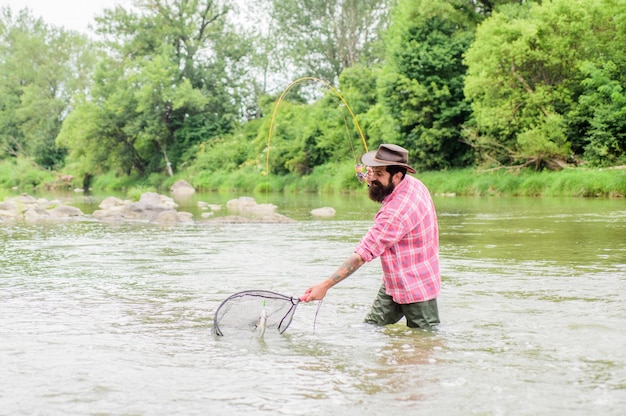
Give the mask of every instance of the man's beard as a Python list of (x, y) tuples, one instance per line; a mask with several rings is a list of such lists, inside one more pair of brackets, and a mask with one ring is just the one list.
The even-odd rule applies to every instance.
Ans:
[(382, 203), (386, 196), (390, 195), (393, 191), (395, 189), (395, 185), (391, 182), (387, 186), (383, 186), (379, 181), (371, 181), (368, 191), (370, 199), (376, 202)]

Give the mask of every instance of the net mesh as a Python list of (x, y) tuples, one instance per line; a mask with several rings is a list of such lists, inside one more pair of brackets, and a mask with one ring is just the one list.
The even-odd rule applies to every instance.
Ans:
[(215, 334), (222, 336), (231, 330), (242, 330), (257, 331), (261, 316), (263, 318), (264, 329), (276, 328), (280, 334), (284, 333), (291, 323), (297, 306), (301, 300), (267, 290), (249, 290), (233, 294), (221, 303), (215, 313), (213, 330)]

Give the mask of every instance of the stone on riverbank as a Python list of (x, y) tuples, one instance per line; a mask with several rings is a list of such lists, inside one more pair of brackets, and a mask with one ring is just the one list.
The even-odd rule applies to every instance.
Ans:
[[(140, 221), (167, 224), (181, 224), (195, 223), (192, 213), (177, 211), (178, 205), (172, 198), (153, 192), (146, 192), (140, 196), (139, 201), (122, 200), (116, 197), (107, 197), (99, 204), (97, 209), (90, 215), (86, 215), (78, 208), (66, 205), (57, 200), (38, 199), (26, 194), (6, 199), (0, 203), (0, 224), (11, 224), (21, 222), (91, 219), (99, 221), (116, 223), (130, 221)], [(227, 202), (227, 208), (232, 215), (223, 216), (207, 219), (208, 213), (204, 213), (200, 222), (241, 223), (245, 222), (262, 223), (286, 223), (295, 221), (285, 216), (276, 213), (277, 206), (270, 204), (257, 204), (253, 198), (246, 196)], [(207, 204), (212, 210), (211, 214), (220, 210), (221, 206)]]
[(227, 210), (232, 215), (211, 218), (207, 219), (205, 218), (203, 222), (218, 223), (290, 223), (296, 221), (283, 215), (276, 213), (277, 206), (270, 204), (258, 204), (254, 198), (243, 196), (236, 199), (229, 200), (226, 205)]
[(334, 208), (330, 207), (324, 207), (320, 208), (314, 209), (311, 211), (311, 215), (315, 217), (333, 217), (336, 215), (336, 211)]
[(229, 200), (226, 205), (227, 209), (230, 213), (256, 217), (273, 214), (277, 208), (277, 206), (270, 204), (258, 204), (254, 198), (243, 196), (236, 199)]
[(195, 193), (195, 188), (185, 180), (180, 180), (176, 182), (175, 182), (170, 189), (171, 192), (175, 194), (190, 194)]
[(146, 192), (140, 196), (140, 200), (136, 202), (121, 199), (114, 197), (107, 197), (99, 205), (100, 210), (96, 210), (92, 214), (93, 217), (100, 220), (110, 222), (114, 222), (130, 220), (155, 222), (158, 223), (186, 223), (193, 222), (192, 214), (183, 212), (175, 211), (178, 206), (173, 199), (166, 196), (151, 192)]
[(44, 198), (37, 199), (27, 194), (22, 195), (5, 199), (4, 201), (0, 202), (0, 223), (34, 222), (50, 220), (74, 220), (86, 217), (79, 208), (68, 206), (57, 200), (48, 200)]

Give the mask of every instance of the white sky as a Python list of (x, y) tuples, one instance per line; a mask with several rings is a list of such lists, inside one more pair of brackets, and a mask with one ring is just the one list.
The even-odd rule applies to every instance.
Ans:
[(94, 17), (105, 9), (112, 8), (119, 4), (124, 5), (131, 5), (130, 0), (0, 0), (0, 7), (5, 6), (9, 6), (15, 14), (23, 8), (29, 8), (33, 16), (40, 17), (48, 24), (65, 28), (66, 29), (79, 31), (83, 33), (90, 33), (88, 26), (94, 23)]

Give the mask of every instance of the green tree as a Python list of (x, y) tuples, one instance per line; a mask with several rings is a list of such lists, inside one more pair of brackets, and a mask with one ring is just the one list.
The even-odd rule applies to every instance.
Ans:
[(73, 94), (88, 88), (93, 67), (97, 55), (86, 37), (76, 33), (48, 26), (40, 19), (34, 19), (27, 9), (21, 10), (15, 17), (11, 9), (5, 7), (1, 9), (0, 24), (0, 145), (3, 151), (0, 157), (13, 156), (26, 156), (41, 166), (47, 168), (59, 167), (63, 164), (64, 150), (56, 146), (55, 141), (64, 119), (73, 106), (72, 99)]
[(420, 1), (406, 0), (400, 2), (394, 14), (394, 18), (387, 40), (388, 56), (378, 82), (380, 101), (398, 128), (397, 134), (392, 133), (385, 141), (395, 141), (411, 150), (416, 167), (423, 169), (437, 169), (467, 165), (471, 157), (471, 148), (462, 142), (461, 126), (469, 118), (470, 108), (463, 92), (464, 78), (466, 69), (463, 63), (463, 54), (469, 47), (473, 34), (473, 25), (465, 15), (443, 1)]
[[(71, 149), (71, 157), (86, 175), (96, 173), (96, 164), (90, 168), (75, 158), (98, 159), (103, 169), (111, 169), (127, 174), (134, 172), (141, 176), (156, 172), (171, 172), (186, 160), (187, 154), (200, 141), (227, 134), (241, 117), (241, 101), (239, 95), (243, 83), (238, 64), (246, 55), (247, 48), (226, 24), (225, 17), (230, 7), (208, 0), (177, 0), (169, 2), (158, 0), (149, 0), (136, 3), (137, 10), (127, 10), (121, 7), (106, 11), (98, 20), (98, 31), (105, 39), (109, 57), (98, 67), (94, 87), (84, 105), (91, 109), (94, 103), (100, 107), (99, 111), (80, 111), (75, 118), (94, 118), (85, 122), (95, 129), (89, 134), (71, 119), (63, 129), (61, 142)], [(83, 149), (96, 149), (89, 141), (109, 149), (86, 157)]]
[(472, 23), (478, 24), (491, 15), (496, 10), (502, 6), (513, 4), (521, 5), (527, 3), (527, 0), (448, 0), (447, 2), (453, 7), (467, 16)]
[(584, 139), (582, 143), (586, 160), (596, 166), (607, 166), (626, 163), (626, 93), (620, 71), (613, 62), (609, 61), (600, 68), (593, 64), (587, 62), (580, 67), (586, 77), (582, 82), (584, 89), (583, 93), (578, 97), (578, 104), (569, 115), (571, 119), (571, 124), (577, 126), (584, 125)]
[(584, 80), (590, 76), (588, 70), (581, 69), (584, 62), (589, 62), (601, 68), (608, 59), (624, 64), (624, 52), (615, 40), (618, 33), (614, 25), (622, 20), (624, 6), (613, 0), (555, 0), (539, 4), (535, 3), (515, 7), (501, 8), (479, 27), (475, 41), (466, 55), (468, 70), (465, 88), (466, 95), (471, 99), (475, 125), (468, 137), (477, 150), (485, 159), (502, 164), (517, 163), (554, 166), (554, 162), (568, 158), (572, 149), (585, 148), (585, 142), (591, 139), (589, 126), (598, 125), (597, 112), (593, 114), (577, 107), (590, 99), (578, 100), (581, 94), (593, 94)]
[(342, 71), (359, 63), (367, 65), (380, 61), (381, 55), (378, 40), (388, 21), (388, 15), (394, 0), (272, 0), (271, 21), (275, 24), (276, 30), (273, 35), (277, 37), (274, 53), (277, 58), (285, 61), (284, 67), (289, 68), (298, 76), (314, 76), (335, 85)]

